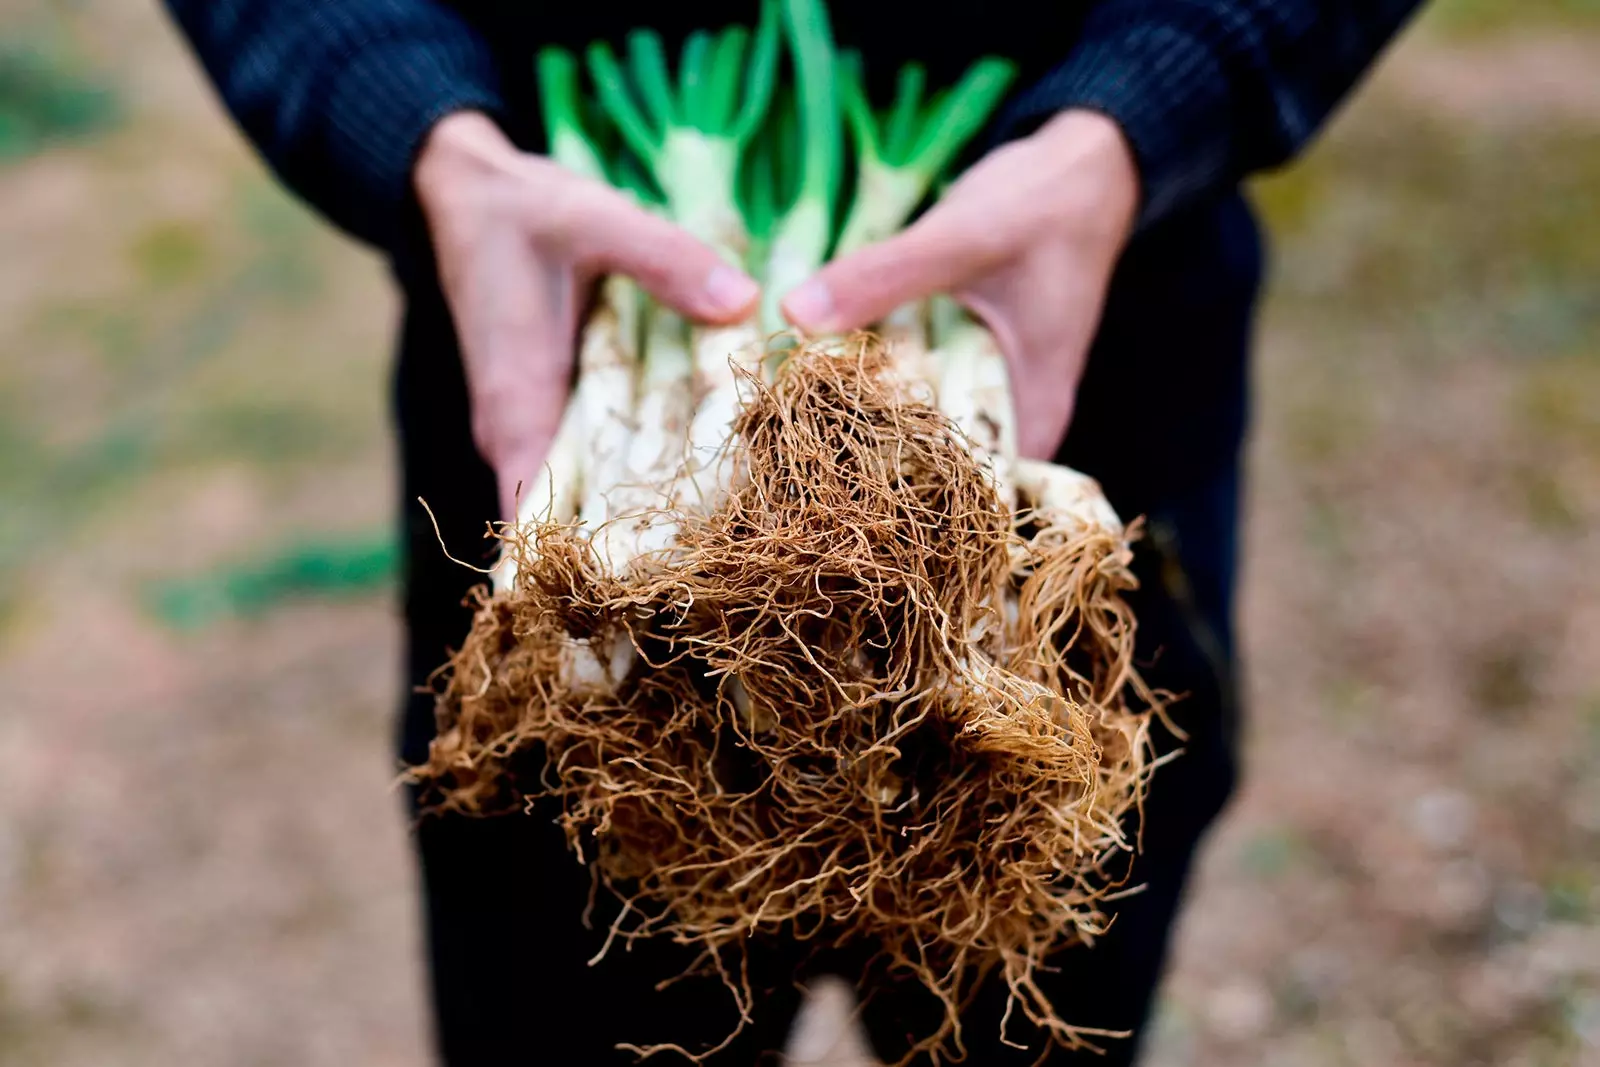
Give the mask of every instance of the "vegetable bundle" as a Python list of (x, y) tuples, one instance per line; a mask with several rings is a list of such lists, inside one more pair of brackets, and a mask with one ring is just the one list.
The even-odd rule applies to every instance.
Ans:
[[(749, 1019), (753, 994), (734, 960), (753, 934), (871, 945), (884, 978), (916, 980), (945, 1006), (944, 1023), (916, 1051), (958, 1053), (960, 1007), (984, 974), (1007, 982), (1016, 1011), (1052, 1042), (1076, 1048), (1097, 1034), (1092, 1020), (1065, 1021), (1033, 981), (1050, 952), (1101, 933), (1151, 766), (1147, 734), (1155, 700), (1133, 672), (1129, 532), (1085, 475), (1018, 457), (1004, 362), (990, 334), (947, 301), (900, 310), (871, 335), (798, 339), (784, 333), (776, 301), (824, 262), (899, 230), (993, 110), (1012, 76), (1008, 63), (983, 59), (957, 85), (926, 97), (923, 70), (908, 65), (886, 110), (867, 97), (857, 56), (836, 53), (821, 0), (764, 0), (758, 27), (689, 35), (673, 73), (658, 35), (634, 30), (622, 55), (600, 42), (586, 53), (592, 100), (573, 55), (547, 49), (538, 64), (551, 155), (561, 164), (629, 191), (759, 277), (767, 294), (759, 320), (728, 328), (692, 326), (618, 277), (606, 280), (580, 342), (577, 383), (541, 481), (525, 490), (517, 521), (498, 529), (504, 552), (466, 641), (441, 676), (438, 739), (416, 776), (439, 808), (478, 813), (513, 810), (539, 795), (560, 798), (568, 843), (624, 905), (612, 939), (664, 936), (698, 946), (735, 1000), (734, 1032)], [(854, 143), (852, 180), (844, 181), (846, 130)]]

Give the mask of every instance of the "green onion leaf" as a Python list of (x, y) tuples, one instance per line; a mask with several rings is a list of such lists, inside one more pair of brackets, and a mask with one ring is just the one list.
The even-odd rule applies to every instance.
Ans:
[(729, 136), (740, 144), (747, 143), (756, 133), (765, 119), (770, 108), (776, 81), (780, 28), (779, 0), (763, 0), (761, 18), (754, 40), (746, 73), (743, 104), (729, 130)]
[(750, 34), (744, 27), (732, 26), (723, 31), (716, 40), (711, 61), (707, 93), (708, 107), (707, 121), (709, 130), (714, 133), (725, 133), (736, 109), (745, 49)]
[(709, 133), (708, 115), (711, 38), (707, 31), (699, 30), (690, 34), (685, 42), (679, 67), (680, 97), (685, 124)]
[(639, 29), (630, 34), (628, 38), (629, 66), (635, 82), (657, 128), (663, 130), (676, 121), (671, 83), (661, 39), (653, 30)]
[(757, 139), (745, 160), (745, 179), (743, 183), (744, 214), (750, 241), (746, 265), (748, 270), (758, 274), (764, 267), (778, 213), (776, 164), (770, 139), (763, 137)]
[(777, 95), (771, 125), (766, 135), (773, 161), (775, 202), (780, 215), (787, 212), (799, 195), (802, 151), (797, 102), (792, 88), (784, 87)]
[(928, 120), (906, 162), (931, 177), (940, 173), (983, 126), (1004, 94), (1016, 72), (1015, 65), (1005, 60), (989, 57), (980, 60), (969, 69), (955, 88), (941, 98), (934, 113)]
[(643, 160), (649, 162), (655, 158), (661, 146), (661, 136), (651, 129), (630, 94), (626, 78), (609, 45), (603, 42), (596, 42), (590, 45), (587, 54), (589, 68), (603, 107), (631, 149)]
[(838, 64), (839, 93), (844, 110), (860, 152), (864, 156), (875, 159), (880, 157), (879, 137), (876, 120), (862, 84), (860, 55), (852, 51), (841, 54)]
[(896, 96), (884, 128), (883, 156), (888, 162), (896, 164), (904, 162), (915, 142), (926, 75), (925, 69), (919, 64), (909, 63), (900, 70), (897, 83)]
[(815, 197), (831, 210), (839, 185), (841, 126), (836, 89), (836, 68), (831, 30), (823, 0), (783, 0), (799, 94), (799, 106), (804, 156), (802, 163), (802, 197)]
[(613, 183), (616, 187), (632, 194), (636, 201), (646, 207), (657, 211), (665, 207), (664, 200), (659, 190), (655, 188), (643, 166), (636, 157), (629, 153), (622, 156), (616, 161), (612, 169)]
[(551, 157), (567, 169), (601, 181), (606, 180), (604, 165), (584, 131), (580, 113), (578, 66), (572, 54), (563, 49), (551, 47), (540, 50), (536, 63), (545, 130)]

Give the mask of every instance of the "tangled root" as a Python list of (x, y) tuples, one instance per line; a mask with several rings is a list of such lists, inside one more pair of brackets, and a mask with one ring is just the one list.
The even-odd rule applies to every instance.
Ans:
[(1007, 982), (1014, 1008), (1059, 1044), (1077, 1048), (1103, 1032), (1066, 1024), (1034, 981), (1048, 954), (1105, 930), (1114, 859), (1133, 850), (1129, 834), (1149, 776), (1149, 695), (1133, 672), (1128, 541), (1119, 530), (1045, 522), (1037, 508), (1013, 517), (960, 433), (934, 408), (906, 397), (878, 343), (862, 336), (834, 349), (802, 348), (740, 414), (726, 453), (728, 494), (709, 514), (681, 513), (676, 546), (668, 556), (620, 577), (603, 572), (584, 532), (561, 526), (504, 535), (520, 566), (514, 590), (478, 600), (472, 631), (441, 677), (438, 738), (416, 774), (437, 807), (477, 813), (512, 810), (537, 796), (559, 797), (566, 839), (624, 905), (612, 939), (664, 936), (697, 946), (734, 993), (743, 1027), (752, 997), (740, 968), (724, 964), (754, 933), (870, 945), (888, 971), (916, 979), (945, 1006), (944, 1024), (916, 1047), (937, 1057), (960, 1052), (960, 1008), (987, 974)]

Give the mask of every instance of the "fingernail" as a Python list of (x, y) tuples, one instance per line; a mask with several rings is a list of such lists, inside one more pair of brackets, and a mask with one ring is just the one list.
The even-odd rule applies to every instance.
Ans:
[(814, 279), (805, 283), (791, 291), (784, 299), (782, 304), (785, 314), (797, 325), (810, 330), (825, 331), (830, 329), (835, 312), (834, 301), (828, 288), (823, 282)]
[(711, 271), (705, 282), (704, 291), (711, 304), (716, 308), (729, 313), (735, 313), (743, 310), (756, 300), (759, 295), (759, 287), (756, 282), (738, 270), (725, 265), (719, 265)]

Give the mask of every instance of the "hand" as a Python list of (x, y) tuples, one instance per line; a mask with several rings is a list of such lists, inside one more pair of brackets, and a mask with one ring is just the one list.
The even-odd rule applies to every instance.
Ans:
[(418, 157), (412, 179), (433, 240), (443, 290), (459, 339), (471, 406), (474, 442), (497, 476), (502, 517), (515, 520), (517, 486), (531, 484), (555, 434), (566, 403), (580, 315), (594, 282), (607, 272), (631, 276), (656, 299), (693, 319), (715, 323), (739, 322), (751, 312), (760, 294), (756, 283), (683, 230), (650, 213), (608, 186), (565, 170), (549, 159), (520, 152), (489, 118), (477, 112), (459, 112), (442, 119), (430, 133)]
[(1011, 374), (1021, 454), (1048, 459), (1059, 447), (1071, 418), (1077, 388), (1115, 264), (1131, 230), (1140, 195), (1136, 164), (1118, 126), (1101, 114), (1082, 110), (1061, 112), (1030, 136), (996, 149), (965, 173), (923, 217), (895, 237), (832, 263), (783, 299), (784, 313), (799, 329), (828, 334), (868, 326), (899, 306), (938, 293), (950, 293), (986, 323), (1005, 354)]

